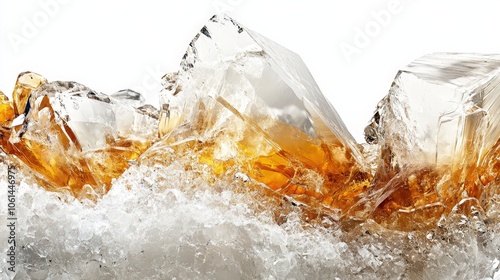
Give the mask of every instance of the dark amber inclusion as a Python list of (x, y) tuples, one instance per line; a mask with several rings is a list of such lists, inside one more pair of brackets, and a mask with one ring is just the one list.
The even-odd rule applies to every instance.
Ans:
[(256, 190), (261, 194), (256, 199), (274, 209), (277, 221), (282, 221), (289, 205), (301, 206), (305, 219), (328, 218), (349, 225), (371, 219), (386, 227), (404, 230), (414, 230), (435, 227), (439, 219), (454, 211), (469, 213), (472, 207), (486, 211), (492, 207), (491, 198), (499, 194), (500, 121), (500, 57), (495, 55), (432, 54), (415, 61), (399, 72), (387, 96), (379, 103), (372, 121), (365, 131), (367, 141), (371, 146), (356, 143), (335, 110), (322, 94), (303, 62), (297, 55), (226, 17), (213, 17), (190, 44), (177, 73), (165, 75), (159, 114), (152, 106), (144, 105), (140, 94), (130, 91), (123, 91), (110, 96), (98, 93), (74, 82), (49, 82), (35, 73), (22, 73), (17, 80), (11, 103), (5, 95), (0, 95), (1, 138), (0, 145), (5, 152), (15, 156), (37, 175), (40, 184), (50, 190), (69, 191), (77, 197), (95, 198), (109, 191), (112, 179), (116, 178), (136, 160), (139, 166), (167, 166), (172, 163), (181, 164), (187, 172), (198, 172), (208, 183), (223, 182), (230, 186), (244, 176), (243, 188)]

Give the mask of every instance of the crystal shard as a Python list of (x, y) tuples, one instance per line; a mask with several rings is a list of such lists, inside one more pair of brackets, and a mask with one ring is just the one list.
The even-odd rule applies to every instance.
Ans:
[[(125, 102), (91, 90), (83, 85), (72, 82), (48, 82), (42, 77), (34, 73), (28, 72), (20, 74), (13, 94), (14, 98), (13, 106), (16, 118), (3, 125), (0, 145), (4, 151), (15, 156), (35, 172), (42, 185), (52, 190), (61, 191), (67, 189), (76, 196), (94, 198), (107, 192), (112, 179), (118, 177), (129, 165), (129, 161), (135, 159), (157, 139), (157, 117), (146, 114)], [(9, 107), (2, 108), (2, 114), (6, 115), (4, 120), (14, 117), (9, 111)]]
[[(192, 41), (178, 73), (165, 75), (161, 111), (146, 103), (139, 93), (127, 89), (111, 95), (102, 94), (75, 82), (48, 82), (38, 74), (26, 72), (19, 76), (12, 102), (0, 91), (0, 147), (7, 153), (0, 153), (0, 185), (7, 189), (0, 192), (0, 220), (10, 220), (7, 230), (0, 230), (0, 251), (8, 252), (0, 263), (0, 279), (165, 279), (500, 279), (500, 175), (498, 55), (432, 54), (418, 60), (399, 72), (389, 94), (380, 103), (366, 132), (367, 143), (356, 144), (329, 103), (322, 96), (303, 63), (296, 55), (225, 17), (214, 17)], [(112, 188), (93, 203), (71, 197), (94, 198)], [(10, 269), (11, 251), (15, 253), (15, 272)], [(48, 192), (37, 185), (63, 193)]]
[(470, 154), (470, 146), (473, 142), (479, 156), (494, 145), (500, 136), (500, 128), (497, 124), (500, 120), (500, 116), (497, 112), (500, 108), (500, 101), (498, 85), (500, 81), (500, 55), (477, 55), (439, 53), (425, 56), (415, 61), (399, 72), (390, 90), (389, 94), (380, 104), (372, 123), (367, 129), (367, 141), (372, 142), (380, 137), (384, 146), (386, 142), (391, 142), (391, 165), (396, 166), (432, 163), (443, 164), (464, 156), (465, 151)]
[(360, 149), (348, 131), (332, 105), (325, 99), (308, 70), (298, 55), (243, 27), (228, 17), (214, 16), (193, 39), (181, 63), (181, 69), (178, 73), (165, 75), (164, 80), (166, 92), (163, 96), (163, 102), (160, 120), (160, 134), (165, 136), (160, 143), (144, 154), (143, 159), (155, 158), (165, 160), (169, 151), (174, 150), (174, 159), (185, 158), (208, 165), (217, 176), (230, 172), (242, 172), (280, 194), (293, 197), (296, 201), (342, 211), (348, 209), (368, 187), (371, 175), (366, 171)]
[(463, 199), (481, 199), (484, 186), (489, 184), (494, 179), (484, 175), (484, 167), (494, 167), (490, 160), (498, 160), (498, 143), (500, 136), (500, 128), (498, 124), (500, 117), (500, 55), (488, 55), (437, 53), (425, 56), (415, 61), (398, 73), (388, 95), (380, 102), (371, 123), (365, 130), (367, 142), (380, 145), (380, 160), (375, 178), (375, 186), (372, 190), (376, 197), (370, 200), (380, 203), (375, 213), (385, 218), (393, 214), (398, 217), (393, 220), (400, 224), (405, 220), (402, 216), (407, 216), (417, 220), (433, 222), (429, 217), (437, 217), (448, 212)]

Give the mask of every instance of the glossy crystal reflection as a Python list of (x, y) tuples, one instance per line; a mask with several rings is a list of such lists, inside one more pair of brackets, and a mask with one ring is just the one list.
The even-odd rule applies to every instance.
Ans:
[(94, 91), (80, 84), (73, 82), (48, 82), (38, 74), (26, 72), (19, 75), (13, 94), (13, 103), (9, 103), (4, 96), (1, 114), (4, 118), (0, 145), (5, 152), (15, 156), (34, 172), (41, 185), (51, 190), (61, 191), (67, 190), (78, 197), (86, 197), (94, 199), (108, 191), (112, 179), (118, 177), (129, 165), (129, 161), (135, 159), (157, 139), (157, 116), (144, 113), (142, 107), (135, 108), (125, 102)]
[[(166, 74), (163, 78), (164, 88), (160, 97), (160, 110), (145, 104), (141, 94), (128, 89), (109, 95), (102, 94), (75, 82), (49, 82), (42, 76), (30, 72), (20, 73), (11, 101), (0, 91), (0, 146), (4, 152), (17, 158), (35, 174), (39, 184), (50, 190), (67, 191), (79, 198), (95, 198), (107, 192), (115, 179), (132, 165), (139, 170), (180, 168), (197, 179), (215, 188), (223, 186), (238, 192), (254, 191), (256, 208), (273, 212), (278, 223), (286, 221), (287, 214), (300, 207), (303, 220), (330, 224), (333, 219), (348, 230), (372, 220), (387, 228), (410, 231), (434, 228), (444, 220), (454, 221), (457, 217), (475, 215), (495, 219), (500, 199), (499, 185), (500, 129), (500, 55), (438, 53), (425, 56), (411, 63), (397, 74), (388, 94), (378, 105), (372, 120), (365, 130), (367, 144), (356, 143), (333, 107), (322, 94), (304, 63), (297, 54), (246, 28), (226, 16), (214, 16), (191, 41), (178, 72)], [(140, 179), (156, 190), (170, 187), (170, 182), (164, 178), (158, 181), (146, 177)]]
[(181, 68), (178, 73), (165, 75), (164, 79), (166, 91), (160, 115), (160, 133), (165, 136), (160, 143), (144, 154), (143, 159), (166, 158), (169, 150), (174, 149), (175, 158), (190, 157), (193, 161), (208, 165), (216, 175), (239, 171), (277, 192), (309, 205), (317, 205), (341, 212), (349, 208), (368, 187), (371, 176), (367, 171), (359, 148), (333, 107), (322, 94), (308, 70), (298, 55), (226, 17), (215, 16), (201, 30), (192, 41), (181, 63)]
[(425, 56), (413, 62), (398, 73), (388, 95), (380, 102), (371, 123), (365, 130), (367, 141), (380, 146), (380, 154), (369, 208), (373, 208), (375, 200), (379, 202), (375, 211), (375, 218), (383, 223), (411, 225), (413, 220), (421, 223), (432, 223), (443, 214), (447, 214), (461, 203), (467, 203), (481, 209), (489, 204), (492, 189), (498, 188), (500, 129), (500, 55), (437, 53)]

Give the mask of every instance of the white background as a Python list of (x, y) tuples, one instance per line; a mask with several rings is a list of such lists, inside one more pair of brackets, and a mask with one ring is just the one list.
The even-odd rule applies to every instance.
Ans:
[(225, 12), (245, 26), (264, 35), (301, 55), (324, 93), (333, 104), (356, 139), (362, 141), (362, 132), (377, 103), (386, 93), (398, 69), (414, 59), (431, 52), (467, 52), (500, 53), (500, 4), (493, 0), (460, 1), (400, 0), (309, 1), (231, 0), (169, 1), (124, 1), (38, 0), (4, 1), (0, 5), (0, 89), (10, 97), (17, 75), (28, 70), (41, 74), (49, 80), (75, 80), (101, 92), (110, 94), (124, 88), (139, 90), (152, 102), (157, 102), (158, 80), (164, 73), (176, 71), (188, 43), (210, 17), (217, 12)]

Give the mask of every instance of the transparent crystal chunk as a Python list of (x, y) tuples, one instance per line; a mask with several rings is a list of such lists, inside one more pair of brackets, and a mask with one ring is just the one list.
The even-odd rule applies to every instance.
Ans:
[[(4, 151), (15, 156), (35, 172), (40, 184), (48, 189), (58, 191), (67, 190), (79, 197), (94, 198), (107, 192), (113, 178), (117, 178), (129, 165), (130, 161), (135, 159), (157, 139), (158, 117), (154, 110), (136, 109), (121, 97), (113, 98), (101, 93), (96, 92), (80, 84), (73, 82), (48, 82), (38, 74), (27, 72), (20, 74), (13, 94), (14, 100), (11, 105), (5, 97), (2, 101), (1, 114), (4, 118), (0, 140), (0, 145)], [(134, 100), (143, 100), (141, 96), (135, 95)]]
[[(349, 148), (355, 156), (359, 156), (358, 146), (334, 108), (325, 98), (316, 84), (307, 67), (297, 54), (281, 46), (257, 33), (245, 28), (230, 18), (214, 16), (192, 41), (181, 63), (181, 69), (179, 76), (170, 74), (164, 78), (166, 88), (174, 91), (175, 95), (180, 89), (172, 85), (173, 80), (179, 79), (178, 84), (182, 86), (183, 94), (205, 94), (228, 99), (235, 108), (247, 115), (244, 106), (248, 103), (260, 102), (266, 105), (262, 112), (298, 128), (312, 137), (327, 140), (339, 141)], [(210, 88), (216, 84), (226, 85), (227, 89)], [(168, 103), (169, 93), (165, 95), (164, 103)], [(192, 97), (186, 97), (187, 101)]]
[(183, 58), (179, 72), (165, 75), (164, 80), (165, 92), (162, 96), (160, 119), (160, 134), (165, 136), (163, 141), (144, 154), (143, 159), (169, 157), (166, 151), (175, 150), (176, 158), (188, 158), (210, 166), (215, 174), (220, 175), (239, 170), (278, 193), (290, 196), (298, 201), (327, 207), (331, 209), (346, 209), (357, 200), (357, 196), (367, 187), (371, 175), (367, 172), (359, 148), (333, 107), (322, 94), (307, 68), (299, 56), (266, 38), (245, 28), (228, 17), (214, 16), (192, 40)]
[(371, 190), (366, 196), (365, 207), (377, 221), (389, 227), (410, 230), (420, 228), (431, 227), (436, 224), (436, 219), (459, 209), (465, 209), (463, 213), (468, 215), (467, 208), (490, 209), (489, 198), (498, 193), (500, 132), (500, 55), (438, 53), (424, 56), (410, 64), (398, 73), (387, 96), (379, 103), (371, 123), (365, 130), (367, 142), (379, 145), (380, 152), (376, 160), (377, 169)]
[(500, 136), (500, 86), (500, 55), (437, 53), (425, 56), (413, 62), (398, 73), (388, 95), (380, 103), (370, 126), (365, 130), (368, 142), (372, 142), (376, 139), (393, 154), (390, 164), (397, 165), (434, 164), (445, 164), (464, 157), (480, 156), (494, 145)]

